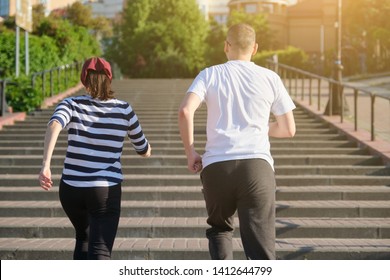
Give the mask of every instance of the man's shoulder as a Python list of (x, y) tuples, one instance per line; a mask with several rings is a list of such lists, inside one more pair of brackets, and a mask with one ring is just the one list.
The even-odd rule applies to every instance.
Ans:
[(259, 65), (255, 63), (253, 63), (253, 67), (265, 74), (267, 75), (276, 76), (277, 76), (277, 73), (270, 69), (263, 66)]
[(222, 64), (217, 64), (209, 66), (205, 68), (200, 72), (203, 73), (201, 72), (205, 73), (215, 71), (217, 71), (225, 67), (226, 63), (220, 63)]

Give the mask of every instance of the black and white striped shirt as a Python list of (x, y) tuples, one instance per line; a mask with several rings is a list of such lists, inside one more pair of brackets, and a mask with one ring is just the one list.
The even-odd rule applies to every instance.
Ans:
[(62, 177), (65, 183), (75, 187), (106, 187), (115, 185), (122, 182), (123, 178), (120, 161), (125, 137), (128, 136), (135, 150), (139, 154), (143, 154), (147, 152), (148, 148), (148, 142), (138, 121), (138, 119), (130, 104), (124, 101), (116, 99), (112, 99), (105, 101), (94, 99), (88, 95), (65, 98), (57, 107), (49, 122), (56, 120), (65, 128), (68, 130), (68, 145)]

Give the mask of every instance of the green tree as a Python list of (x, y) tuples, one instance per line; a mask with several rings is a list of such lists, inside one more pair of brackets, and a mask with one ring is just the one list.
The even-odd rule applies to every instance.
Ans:
[(34, 5), (32, 8), (33, 29), (33, 33), (36, 33), (37, 27), (41, 24), (45, 17), (45, 6), (42, 4), (37, 4), (39, 5)]
[(86, 6), (79, 2), (75, 2), (66, 9), (66, 18), (72, 23), (79, 26), (88, 27), (86, 28), (91, 27), (92, 23), (92, 10), (90, 6)]
[(207, 48), (205, 54), (206, 65), (209, 66), (226, 62), (227, 58), (224, 52), (224, 43), (226, 39), (227, 28), (223, 25), (219, 24), (216, 21), (212, 20), (210, 22), (210, 27), (206, 41)]
[(112, 24), (110, 20), (105, 17), (101, 16), (93, 17), (92, 10), (91, 6), (86, 6), (79, 2), (75, 2), (67, 8), (65, 13), (66, 17), (72, 24), (86, 28), (93, 31), (94, 35), (98, 37), (108, 37), (112, 36)]
[(92, 36), (87, 28), (76, 25), (72, 25), (69, 21), (50, 17), (46, 17), (37, 29), (38, 36), (48, 36), (54, 39), (55, 43), (58, 48), (60, 57), (63, 64), (75, 61), (79, 61), (91, 56), (100, 55), (101, 51), (99, 44), (96, 39)]
[(133, 77), (184, 77), (192, 75), (204, 66), (205, 39), (207, 34), (207, 23), (199, 10), (195, 0), (133, 0), (127, 2), (127, 6), (123, 12), (123, 20), (116, 30), (116, 37), (109, 48), (108, 54), (120, 67), (124, 74)]
[[(390, 69), (390, 22), (388, 18), (390, 14), (390, 0), (344, 0), (343, 5), (343, 18), (344, 44), (351, 45), (357, 52), (361, 51), (361, 42), (365, 41), (367, 48), (367, 57), (370, 68), (375, 71), (381, 71)], [(378, 48), (380, 48), (381, 52), (377, 53)]]
[(268, 20), (265, 15), (261, 14), (248, 14), (241, 10), (233, 10), (228, 18), (228, 26), (230, 26), (239, 23), (245, 23), (251, 25), (255, 29), (257, 42), (259, 45), (259, 50), (267, 50), (272, 49), (274, 43), (274, 39), (269, 26)]

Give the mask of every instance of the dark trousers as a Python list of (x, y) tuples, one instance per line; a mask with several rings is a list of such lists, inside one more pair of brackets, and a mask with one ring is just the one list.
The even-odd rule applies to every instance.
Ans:
[(206, 230), (206, 235), (209, 241), (209, 250), (212, 259), (233, 259), (232, 238), (234, 227), (234, 217), (236, 210), (238, 214), (241, 239), (247, 259), (275, 259), (275, 181), (274, 172), (269, 163), (261, 159), (246, 159), (244, 160), (234, 160), (215, 163), (208, 166), (201, 172), (201, 177), (208, 216), (207, 223), (212, 227)]
[(76, 232), (76, 243), (73, 258), (77, 260), (86, 259), (99, 259), (106, 260), (111, 258), (111, 253), (118, 227), (121, 207), (121, 184), (110, 187), (73, 187), (65, 183), (61, 179), (59, 192), (60, 200), (63, 208), (74, 227)]

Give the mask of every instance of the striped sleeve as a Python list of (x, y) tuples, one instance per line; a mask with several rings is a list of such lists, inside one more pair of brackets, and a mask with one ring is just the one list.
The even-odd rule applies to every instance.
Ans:
[(143, 132), (137, 116), (133, 110), (132, 109), (129, 115), (129, 123), (128, 136), (136, 152), (141, 155), (146, 153), (148, 150), (148, 142)]
[(63, 128), (70, 122), (72, 115), (72, 109), (70, 104), (66, 98), (65, 100), (64, 100), (58, 104), (53, 114), (48, 123), (49, 124), (53, 121), (55, 120), (59, 122)]

